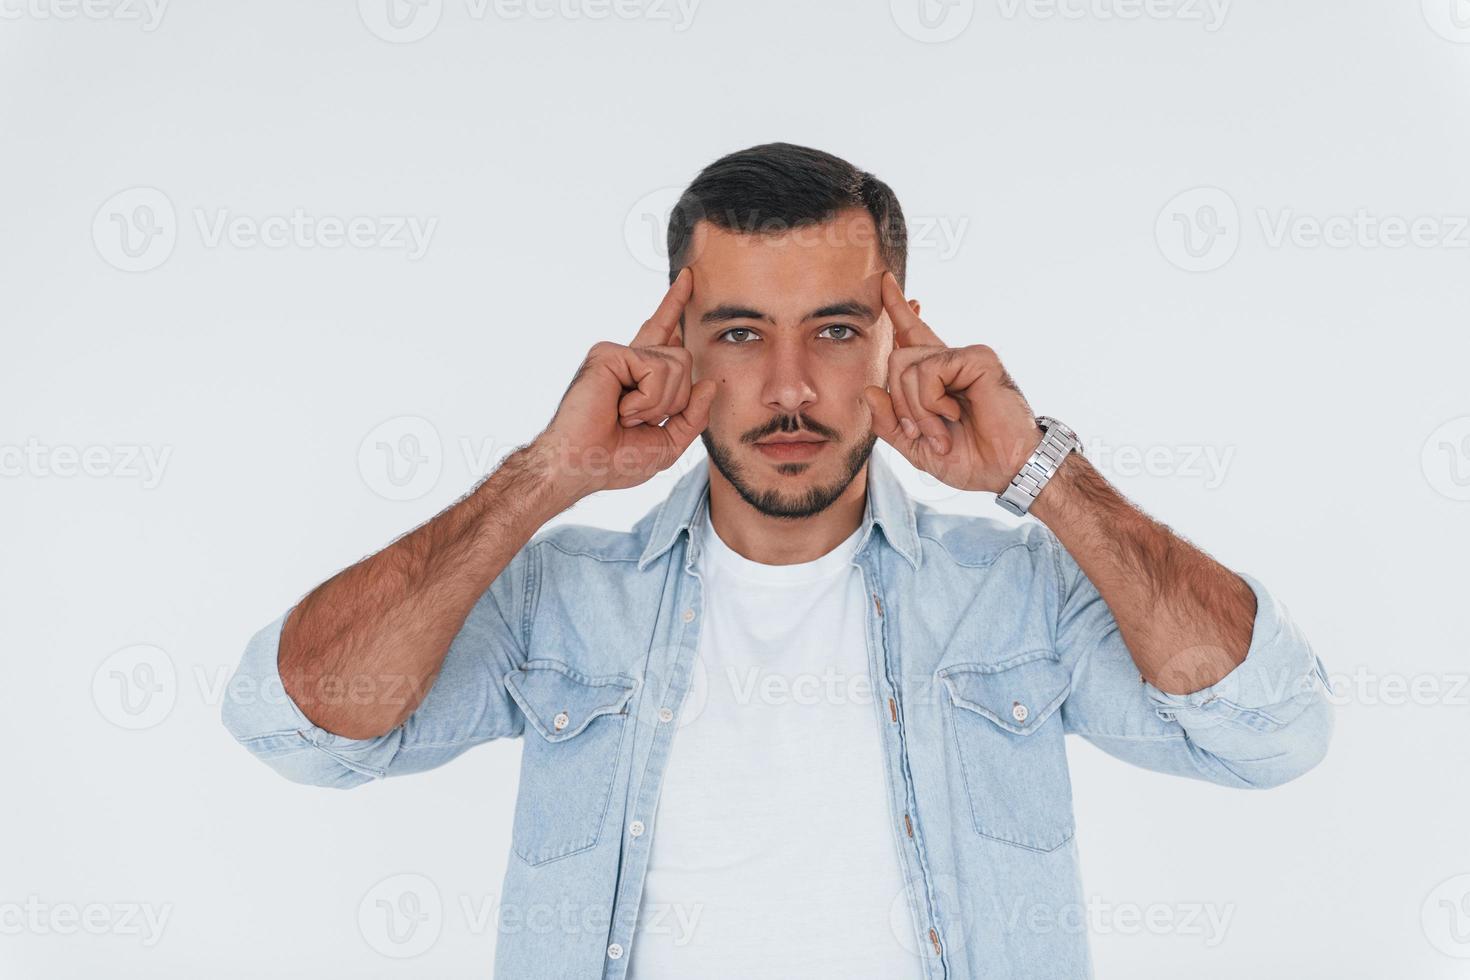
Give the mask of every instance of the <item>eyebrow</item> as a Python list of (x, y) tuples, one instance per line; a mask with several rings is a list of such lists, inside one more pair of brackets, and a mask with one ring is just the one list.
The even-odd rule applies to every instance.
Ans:
[[(832, 317), (854, 317), (869, 320), (876, 320), (876, 315), (873, 309), (866, 304), (856, 300), (850, 299), (822, 306), (803, 317), (803, 322), (808, 320)], [(762, 320), (768, 322), (775, 322), (769, 315), (752, 308), (733, 304), (722, 304), (704, 313), (699, 320), (703, 324), (716, 324), (736, 320)]]

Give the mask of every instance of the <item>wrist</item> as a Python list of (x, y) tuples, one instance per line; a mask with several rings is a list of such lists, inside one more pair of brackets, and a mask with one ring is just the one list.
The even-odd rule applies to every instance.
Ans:
[(542, 523), (572, 506), (597, 488), (587, 485), (582, 475), (569, 463), (566, 452), (558, 451), (554, 444), (539, 436), (531, 442), (521, 446), (505, 457), (501, 465), (482, 486), (482, 490), (500, 493), (510, 492), (514, 497), (528, 503)]
[(1095, 472), (1088, 461), (1075, 451), (1067, 454), (1052, 477), (1041, 490), (1028, 512), (1050, 528), (1059, 516), (1066, 512), (1072, 501), (1076, 499), (1080, 482), (1088, 478), (1084, 470)]
[(1058, 420), (1047, 416), (1040, 416), (1035, 419), (1037, 429), (1043, 433), (1039, 443), (996, 498), (997, 504), (1013, 515), (1022, 516), (1028, 514), (1041, 493), (1071, 456), (1080, 451), (1080, 441), (1074, 431)]
[(1009, 455), (1001, 469), (1000, 486), (993, 489), (989, 487), (984, 488), (998, 495), (1004, 493), (1014, 477), (1021, 472), (1045, 437), (1040, 427), (1033, 423), (1031, 429), (1023, 435), (1010, 441)]

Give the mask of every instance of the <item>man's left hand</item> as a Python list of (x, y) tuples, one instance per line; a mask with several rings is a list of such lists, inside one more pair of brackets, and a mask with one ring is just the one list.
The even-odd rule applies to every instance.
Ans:
[(882, 286), (883, 304), (894, 326), (894, 347), (888, 362), (888, 389), (869, 384), (862, 393), (872, 413), (875, 434), (896, 448), (909, 462), (955, 489), (1003, 493), (1043, 438), (1030, 407), (992, 349), (982, 344), (950, 349), (906, 302), (895, 277), (885, 272)]

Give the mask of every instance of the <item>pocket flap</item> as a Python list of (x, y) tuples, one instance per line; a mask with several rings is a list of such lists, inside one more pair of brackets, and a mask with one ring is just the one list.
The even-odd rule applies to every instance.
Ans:
[(1029, 734), (1046, 721), (1066, 697), (1071, 685), (1071, 675), (1060, 662), (1046, 658), (1036, 658), (1020, 663), (1000, 667), (984, 664), (963, 664), (942, 669), (938, 673), (956, 706), (978, 713), (1002, 728), (1016, 734)]
[(563, 741), (580, 733), (598, 716), (623, 712), (637, 686), (637, 681), (624, 675), (586, 676), (556, 661), (531, 659), (518, 669), (508, 672), (503, 679), (504, 685), (538, 733), (549, 742)]

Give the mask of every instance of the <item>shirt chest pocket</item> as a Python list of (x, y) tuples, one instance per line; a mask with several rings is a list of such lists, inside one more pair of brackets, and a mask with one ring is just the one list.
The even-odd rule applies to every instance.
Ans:
[(532, 660), (505, 675), (504, 685), (527, 719), (512, 836), (512, 851), (533, 866), (590, 848), (597, 843), (606, 816), (628, 718), (627, 706), (637, 685), (634, 679), (624, 675), (586, 676), (554, 660)]
[(1036, 851), (1052, 851), (1072, 838), (1075, 829), (1060, 707), (1070, 689), (1070, 674), (1048, 652), (1009, 665), (961, 664), (938, 670), (946, 695), (944, 707), (955, 744), (955, 753), (968, 797), (975, 831), (982, 836)]

